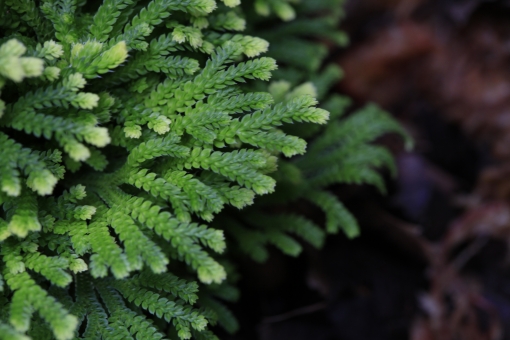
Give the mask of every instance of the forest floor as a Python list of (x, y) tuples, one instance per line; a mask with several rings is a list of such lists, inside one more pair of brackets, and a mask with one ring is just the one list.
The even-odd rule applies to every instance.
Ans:
[(350, 241), (341, 235), (330, 237), (322, 251), (307, 248), (303, 255), (296, 259), (286, 257), (275, 251), (270, 261), (262, 265), (247, 261), (240, 265), (242, 298), (233, 308), (241, 323), (241, 331), (229, 339), (294, 340), (399, 340), (447, 340), (510, 339), (510, 253), (506, 250), (510, 242), (510, 20), (510, 0), (357, 0), (348, 2), (346, 20), (342, 26), (352, 39), (349, 48), (332, 52), (331, 61), (338, 62), (345, 71), (345, 77), (336, 90), (352, 97), (358, 107), (373, 101), (399, 119), (417, 141), (413, 152), (405, 152), (397, 136), (389, 136), (379, 141), (392, 149), (396, 157), (399, 171), (398, 179), (388, 179), (389, 195), (383, 196), (370, 187), (344, 186), (332, 188), (356, 215), (362, 225), (362, 236)]

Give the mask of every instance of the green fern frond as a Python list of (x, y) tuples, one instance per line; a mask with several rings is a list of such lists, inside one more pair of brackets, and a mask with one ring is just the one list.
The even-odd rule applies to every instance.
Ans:
[[(294, 257), (303, 247), (289, 234), (294, 234), (320, 247), (325, 233), (310, 219), (292, 214), (256, 216), (256, 204), (244, 219), (231, 210), (227, 219), (216, 216), (231, 206), (241, 209), (255, 202), (255, 197), (278, 191), (277, 183), (290, 189), (283, 195), (287, 200), (307, 199), (325, 209), (328, 231), (354, 230), (348, 212), (324, 189), (327, 184), (351, 181), (383, 185), (377, 169), (393, 165), (389, 153), (368, 143), (385, 133), (404, 130), (375, 108), (323, 127), (331, 115), (317, 106), (316, 96), (326, 97), (329, 89), (342, 72), (332, 67), (317, 75), (313, 74), (321, 65), (326, 49), (312, 40), (318, 36), (340, 43), (343, 34), (327, 33), (342, 13), (336, 10), (307, 22), (301, 19), (278, 29), (283, 44), (274, 43), (274, 33), (246, 35), (242, 31), (256, 18), (245, 14), (239, 0), (96, 0), (4, 1), (0, 3), (0, 282), (0, 339), (150, 339), (177, 338), (218, 339), (207, 327), (216, 322), (231, 332), (238, 328), (235, 319), (219, 299), (234, 301), (238, 293), (227, 275), (235, 275), (223, 257), (228, 255), (225, 234), (237, 241), (242, 250), (260, 262), (269, 256), (266, 247), (273, 244)], [(313, 9), (308, 2), (256, 0), (258, 13), (275, 13), (285, 21)], [(336, 96), (326, 98), (323, 105), (339, 118), (348, 101)], [(286, 82), (278, 81), (266, 89), (262, 84), (273, 76), (295, 75)], [(286, 65), (279, 71), (274, 58), (258, 56), (268, 51)], [(332, 3), (319, 1), (317, 8), (327, 9)], [(304, 156), (307, 140), (311, 140), (309, 156)], [(278, 162), (280, 155), (300, 157)], [(302, 49), (294, 54), (288, 46)]]

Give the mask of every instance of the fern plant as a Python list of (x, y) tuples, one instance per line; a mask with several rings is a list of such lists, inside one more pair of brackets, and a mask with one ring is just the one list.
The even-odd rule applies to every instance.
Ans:
[[(287, 82), (279, 81), (267, 87), (255, 81), (267, 81), (277, 67), (274, 58), (258, 56), (267, 51), (269, 43), (256, 34), (242, 34), (253, 15), (242, 12), (254, 6), (260, 14), (274, 11), (287, 20), (295, 10), (285, 1), (247, 3), (242, 10), (239, 0), (5, 0), (0, 3), (0, 291), (0, 339), (217, 339), (208, 326), (219, 323), (232, 332), (236, 327), (235, 319), (219, 300), (234, 300), (238, 293), (232, 284), (236, 277), (227, 258), (220, 256), (226, 249), (224, 232), (236, 234), (249, 253), (253, 243), (241, 241), (254, 234), (290, 250), (296, 243), (283, 233), (291, 230), (313, 241), (322, 237), (318, 227), (298, 216), (285, 216), (253, 217), (265, 232), (254, 231), (229, 221), (215, 228), (207, 225), (228, 205), (239, 209), (251, 205), (256, 196), (274, 192), (277, 180), (290, 191), (276, 190), (296, 198), (307, 195), (334, 215), (328, 230), (337, 230), (343, 216), (351, 217), (335, 198), (322, 189), (331, 183), (344, 180), (377, 182), (377, 174), (372, 167), (388, 160), (389, 154), (365, 143), (380, 133), (400, 128), (374, 108), (371, 114), (354, 115), (351, 123), (335, 121), (322, 132), (315, 125), (327, 123), (329, 111), (319, 108), (313, 94), (325, 95), (338, 70), (334, 69), (314, 77), (319, 64)], [(287, 157), (303, 154), (311, 134), (322, 134), (309, 148), (311, 157), (279, 162), (280, 153)], [(345, 100), (334, 96), (323, 103), (338, 116)], [(291, 87), (313, 75), (317, 91), (309, 82), (291, 91)], [(349, 168), (329, 165), (350, 158)], [(280, 217), (286, 227), (269, 227)], [(362, 125), (373, 118), (383, 119), (376, 124)], [(293, 122), (300, 122), (292, 130), (284, 127)], [(278, 77), (290, 74), (285, 67)], [(291, 58), (281, 60), (291, 66)], [(302, 21), (295, 21), (298, 32)], [(363, 128), (353, 134), (351, 128)]]
[(268, 80), (277, 63), (269, 57), (252, 58), (267, 50), (267, 41), (243, 34), (228, 39), (229, 32), (243, 29), (243, 19), (239, 16), (238, 1), (190, 0), (113, 0), (95, 1), (61, 0), (8, 0), (1, 2), (0, 79), (2, 90), (0, 129), (0, 200), (3, 210), (0, 216), (2, 311), (0, 315), (0, 339), (72, 339), (139, 339), (182, 338), (215, 339), (206, 326), (217, 321), (219, 305), (206, 295), (199, 305), (195, 277), (205, 284), (224, 282), (226, 271), (213, 254), (225, 251), (224, 232), (206, 226), (226, 204), (241, 208), (252, 203), (253, 197), (274, 191), (275, 180), (267, 174), (275, 170), (279, 152), (289, 156), (305, 152), (306, 141), (275, 128), (283, 123), (302, 121), (324, 124), (328, 118), (326, 110), (315, 108), (316, 100), (309, 96), (300, 96), (291, 101), (277, 105), (269, 93), (248, 91), (238, 84), (253, 79)]

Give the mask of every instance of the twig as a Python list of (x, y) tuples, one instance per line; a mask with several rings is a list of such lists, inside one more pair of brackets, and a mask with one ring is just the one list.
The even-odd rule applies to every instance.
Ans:
[(482, 237), (479, 237), (473, 242), (456, 257), (452, 263), (452, 266), (458, 270), (461, 268), (474, 256), (486, 245), (489, 239), (486, 235)]
[(297, 316), (313, 313), (320, 310), (325, 308), (328, 304), (325, 302), (320, 302), (315, 304), (299, 308), (282, 314), (264, 318), (262, 321), (263, 324), (281, 322)]

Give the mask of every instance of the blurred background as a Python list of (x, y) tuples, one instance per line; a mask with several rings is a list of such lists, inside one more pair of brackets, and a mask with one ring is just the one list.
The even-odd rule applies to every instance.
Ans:
[(348, 48), (332, 51), (330, 58), (344, 69), (345, 77), (336, 90), (353, 98), (358, 108), (372, 101), (393, 114), (413, 136), (417, 145), (412, 152), (404, 151), (401, 139), (389, 135), (378, 142), (391, 148), (396, 157), (400, 174), (397, 179), (388, 178), (389, 196), (382, 196), (373, 188), (361, 186), (339, 186), (332, 189), (359, 219), (363, 236), (351, 241), (340, 235), (330, 237), (321, 252), (309, 248), (297, 259), (289, 258), (275, 251), (269, 261), (262, 265), (247, 260), (240, 267), (242, 299), (233, 309), (241, 324), (241, 332), (225, 339), (302, 340), (467, 339), (510, 339), (510, 167), (510, 0), (352, 0), (347, 3), (347, 15), (342, 27), (352, 39)]

